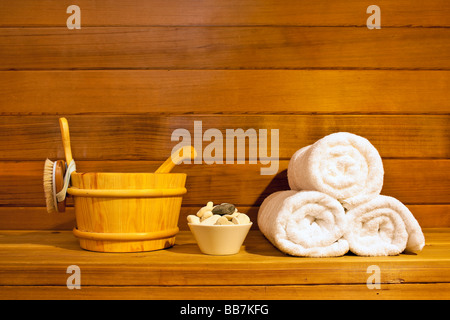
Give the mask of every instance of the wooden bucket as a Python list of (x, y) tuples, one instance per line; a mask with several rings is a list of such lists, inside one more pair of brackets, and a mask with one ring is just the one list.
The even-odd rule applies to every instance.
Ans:
[(167, 248), (173, 246), (178, 229), (178, 220), (182, 199), (182, 195), (186, 193), (185, 183), (187, 174), (181, 173), (81, 173), (73, 172), (71, 178), (72, 187), (67, 190), (74, 198), (74, 202), (77, 226), (73, 231), (83, 249), (102, 252), (133, 252), (150, 251)]

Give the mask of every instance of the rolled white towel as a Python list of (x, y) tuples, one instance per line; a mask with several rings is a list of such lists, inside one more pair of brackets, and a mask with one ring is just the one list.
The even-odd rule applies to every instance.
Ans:
[(345, 211), (339, 202), (326, 194), (314, 191), (303, 191), (299, 192), (290, 190), (276, 192), (267, 197), (263, 202), (258, 213), (258, 226), (261, 231), (270, 242), (281, 251), (294, 256), (323, 257), (340, 256), (345, 254), (349, 249), (347, 241), (342, 238), (345, 230)]
[(347, 230), (345, 236), (349, 243), (350, 251), (358, 255), (365, 256), (379, 256), (396, 255), (404, 251), (415, 252), (421, 251), (425, 244), (424, 236), (419, 224), (409, 209), (398, 200), (392, 197), (380, 195), (370, 201), (347, 212), (346, 216), (347, 220)]
[(288, 168), (288, 180), (291, 190), (313, 190), (325, 193), (340, 201), (346, 209), (350, 209), (379, 195), (383, 185), (384, 170), (381, 158), (376, 148), (365, 138), (346, 132), (338, 132), (324, 137), (316, 142), (297, 151), (290, 160)]

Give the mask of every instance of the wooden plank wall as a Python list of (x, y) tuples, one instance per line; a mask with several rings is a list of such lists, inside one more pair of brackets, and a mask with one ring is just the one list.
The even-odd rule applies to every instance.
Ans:
[[(332, 132), (347, 131), (364, 136), (376, 146), (383, 158), (386, 173), (383, 194), (394, 196), (408, 205), (423, 227), (450, 227), (450, 19), (450, 2), (446, 0), (411, 1), (401, 0), (380, 0), (375, 3), (381, 8), (381, 30), (369, 30), (366, 26), (368, 4), (357, 0), (336, 1), (214, 0), (189, 1), (175, 0), (103, 0), (50, 1), (17, 0), (0, 4), (0, 229), (70, 229), (75, 225), (72, 206), (64, 214), (50, 215), (46, 213), (42, 182), (42, 169), (45, 158), (64, 158), (57, 118), (65, 115), (70, 123), (73, 152), (79, 172), (96, 171), (144, 172), (153, 170), (169, 155), (176, 142), (171, 141), (171, 133), (179, 127), (193, 131), (194, 121), (202, 121), (203, 129), (217, 128), (225, 135), (226, 129), (280, 129), (279, 172), (272, 176), (259, 175), (261, 164), (211, 165), (182, 165), (175, 170), (188, 173), (188, 194), (184, 197), (179, 228), (186, 229), (185, 216), (209, 200), (232, 202), (256, 219), (257, 210), (264, 197), (277, 190), (287, 189), (286, 170), (289, 158), (298, 149)], [(68, 30), (66, 7), (76, 3), (81, 9), (81, 30)]]

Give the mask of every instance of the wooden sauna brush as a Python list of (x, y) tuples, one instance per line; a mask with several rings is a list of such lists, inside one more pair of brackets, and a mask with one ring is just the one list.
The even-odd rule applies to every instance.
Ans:
[(44, 189), (46, 201), (46, 208), (49, 213), (60, 212), (65, 212), (66, 202), (65, 197), (63, 201), (58, 202), (57, 195), (64, 187), (64, 177), (66, 169), (65, 161), (61, 160), (58, 160), (54, 162), (48, 159), (46, 159), (44, 167), (43, 180)]
[(66, 163), (62, 160), (58, 160), (54, 162), (48, 159), (45, 161), (43, 177), (43, 182), (46, 201), (46, 205), (48, 213), (57, 212), (64, 212), (66, 205), (66, 194), (70, 179), (70, 176), (72, 172), (76, 171), (76, 167), (72, 157), (69, 132), (67, 120), (64, 118), (60, 118), (59, 120), (63, 143), (66, 160), (68, 166), (66, 169)]

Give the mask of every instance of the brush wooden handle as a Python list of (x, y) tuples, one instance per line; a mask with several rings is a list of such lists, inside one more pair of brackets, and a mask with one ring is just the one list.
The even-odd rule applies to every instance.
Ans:
[[(180, 163), (184, 160), (189, 158), (194, 159), (197, 155), (197, 153), (194, 147), (190, 146), (184, 146), (172, 154), (155, 172), (156, 173), (169, 173), (174, 167), (176, 165)], [(182, 152), (182, 154), (180, 157), (180, 152)]]
[(66, 118), (60, 118), (59, 121), (62, 138), (65, 156), (67, 165), (73, 160), (72, 156), (70, 140), (69, 129), (68, 123)]
[[(64, 177), (66, 169), (66, 165), (64, 161), (62, 160), (57, 160), (55, 163), (54, 184), (55, 182), (55, 193), (59, 193), (63, 188), (64, 184)], [(57, 201), (57, 206), (58, 212), (65, 212), (66, 204), (66, 199), (62, 200), (64, 201), (58, 202)]]

